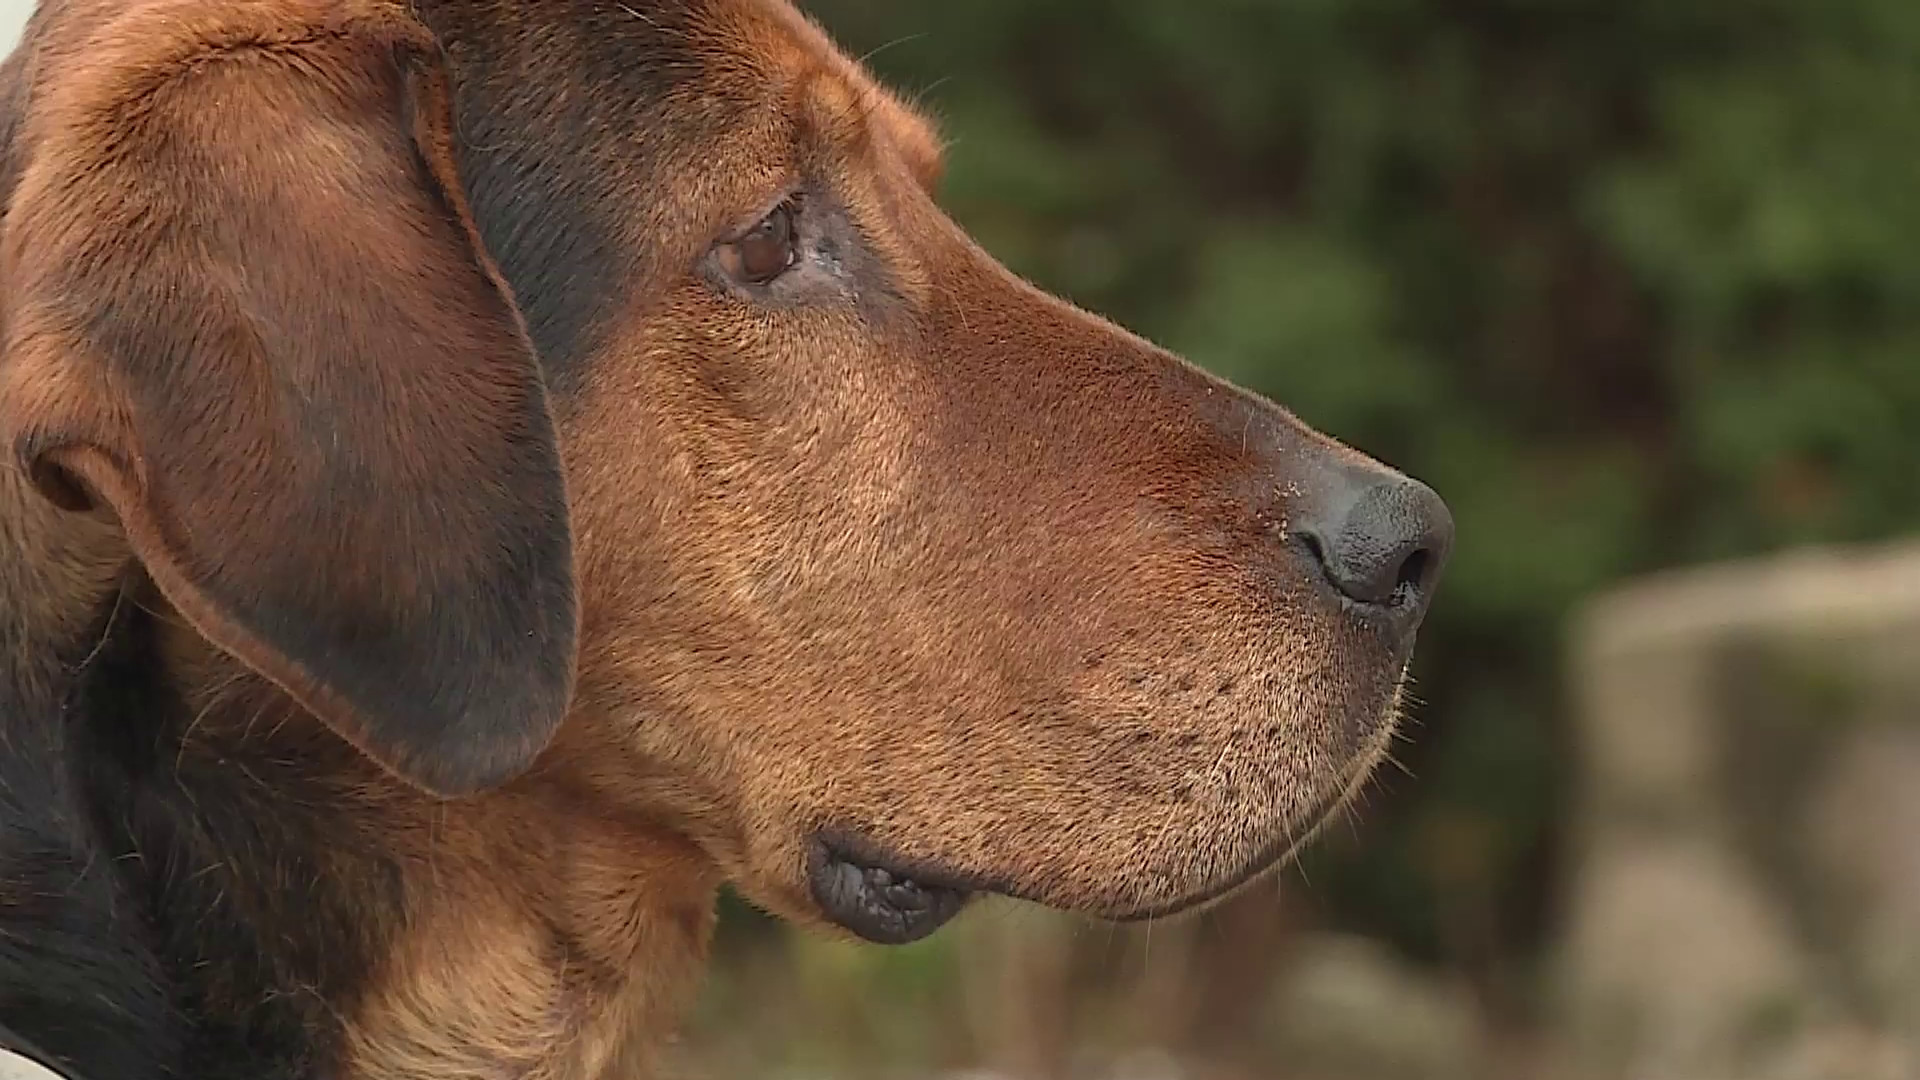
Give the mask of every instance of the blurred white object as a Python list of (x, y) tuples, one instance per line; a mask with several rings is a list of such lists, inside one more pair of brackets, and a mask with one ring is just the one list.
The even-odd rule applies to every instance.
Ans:
[[(59, 1075), (24, 1057), (12, 1053), (4, 1049), (0, 1049), (0, 1080), (64, 1080)], [(26, 5), (8, 3), (5, 10), (10, 14), (14, 7)], [(12, 39), (9, 39), (8, 47), (11, 47)]]
[[(10, 53), (18, 42), (25, 24), (34, 7), (34, 0), (0, 0), (0, 55)], [(0, 1080), (10, 1080), (9, 1074), (0, 1073)]]

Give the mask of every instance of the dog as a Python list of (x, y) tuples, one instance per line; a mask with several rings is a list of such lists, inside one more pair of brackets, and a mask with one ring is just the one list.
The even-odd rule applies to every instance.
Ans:
[(929, 935), (976, 896), (1014, 897), (1109, 921), (1162, 917), (1215, 902), (1281, 863), (1364, 781), (1394, 731), (1409, 654), (1453, 538), (1448, 509), (1432, 490), (1001, 267), (937, 207), (943, 145), (926, 117), (878, 85), (786, 0), (44, 0), (0, 74), (0, 437), (0, 1021), (22, 1051), (76, 1080), (314, 1078), (583, 1080), (643, 1074), (698, 982), (721, 885), (793, 923), (887, 945)]

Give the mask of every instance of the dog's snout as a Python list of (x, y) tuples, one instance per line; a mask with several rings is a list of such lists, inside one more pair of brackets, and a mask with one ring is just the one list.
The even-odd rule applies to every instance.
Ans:
[(1349, 476), (1333, 496), (1308, 509), (1291, 532), (1294, 539), (1322, 569), (1327, 579), (1338, 591), (1356, 603), (1415, 618), (1424, 614), (1451, 546), (1454, 528), (1451, 512), (1429, 486), (1401, 475), (1370, 472)]

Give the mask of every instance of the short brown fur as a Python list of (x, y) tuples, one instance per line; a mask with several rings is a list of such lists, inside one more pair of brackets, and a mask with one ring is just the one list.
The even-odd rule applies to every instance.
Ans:
[[(162, 763), (189, 796), (232, 783), (264, 815), (326, 809), (320, 850), (205, 849), (267, 950), (267, 987), (214, 967), (193, 1006), (210, 1018), (244, 1017), (261, 993), (306, 1001), (316, 1063), (347, 1077), (584, 1080), (640, 1070), (696, 987), (722, 882), (797, 923), (826, 924), (807, 877), (821, 837), (843, 835), (986, 889), (1107, 918), (1140, 918), (1210, 903), (1279, 861), (1365, 778), (1391, 734), (1412, 628), (1388, 630), (1342, 603), (1284, 538), (1343, 477), (1393, 475), (1278, 409), (1014, 278), (938, 211), (939, 136), (782, 2), (401, 4), (377, 0), (69, 0), (47, 6), (9, 76), (28, 87), (9, 137), (0, 428), (15, 459), (0, 475), (0, 594), (16, 666), (80, 633), (136, 565), (126, 596), (160, 620), (149, 666), (181, 703)], [(718, 280), (705, 253), (799, 185), (831, 261), (761, 295)], [(298, 865), (369, 909), (348, 939), (274, 953), (275, 934), (302, 921)], [(564, 42), (633, 39), (633, 82), (589, 84)], [(519, 123), (561, 114), (630, 119), (631, 129)]]

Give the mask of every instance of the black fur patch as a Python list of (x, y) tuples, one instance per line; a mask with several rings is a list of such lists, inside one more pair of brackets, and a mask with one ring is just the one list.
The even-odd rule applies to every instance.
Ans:
[[(28, 700), (18, 687), (0, 687), (0, 724), (4, 730), (7, 752), (0, 756), (0, 1021), (27, 1044), (21, 1049), (80, 1080), (144, 1080), (173, 1076), (186, 1037), (153, 947), (148, 921), (126, 888), (126, 880), (102, 845), (87, 805), (79, 751), (73, 746), (74, 702)], [(103, 613), (101, 621), (70, 650), (76, 661), (107, 634), (110, 614)], [(93, 664), (107, 660), (105, 645)]]
[[(310, 743), (211, 737), (182, 746), (194, 719), (168, 687), (155, 645), (156, 620), (141, 598), (90, 669), (76, 701), (74, 742), (88, 768), (87, 791), (106, 857), (114, 862), (137, 908), (148, 912), (158, 959), (174, 990), (176, 1011), (195, 1019), (182, 1052), (181, 1075), (214, 1080), (331, 1075), (340, 1043), (339, 1018), (328, 1002), (351, 1001), (372, 972), (387, 933), (404, 907), (398, 869), (385, 860), (377, 839), (358, 834), (354, 809), (338, 783), (317, 778), (355, 775), (353, 751), (317, 730)], [(292, 706), (262, 682), (233, 692), (219, 708), (257, 712), (269, 724)], [(229, 730), (230, 724), (208, 723), (208, 731)]]
[[(352, 1000), (371, 974), (404, 905), (398, 872), (380, 853), (378, 838), (360, 833), (350, 801), (327, 777), (354, 773), (353, 751), (321, 733), (309, 744), (206, 736), (184, 744), (191, 717), (160, 665), (151, 597), (135, 591), (121, 604), (40, 747), (0, 758), (0, 1020), (76, 1080), (313, 1080), (334, 1074), (341, 1042), (338, 1016), (326, 1003)], [(234, 709), (259, 709), (268, 724), (287, 705), (263, 685), (238, 689), (228, 700)], [(33, 727), (9, 717), (9, 738)]]

